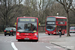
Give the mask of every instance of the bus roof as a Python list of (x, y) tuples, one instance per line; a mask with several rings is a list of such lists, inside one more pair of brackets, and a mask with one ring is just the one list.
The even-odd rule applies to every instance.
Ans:
[(33, 18), (37, 19), (37, 17), (27, 17), (23, 16), (25, 17), (16, 17), (19, 18)]
[(46, 16), (49, 17), (53, 17), (58, 18), (67, 19), (67, 17), (59, 16)]

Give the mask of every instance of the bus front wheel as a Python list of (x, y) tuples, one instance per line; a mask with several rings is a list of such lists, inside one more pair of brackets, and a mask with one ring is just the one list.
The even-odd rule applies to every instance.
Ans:
[(22, 40), (18, 39), (18, 42)]
[(39, 40), (38, 38), (37, 40), (33, 40), (36, 42), (40, 41)]
[(48, 35), (50, 35), (49, 33)]

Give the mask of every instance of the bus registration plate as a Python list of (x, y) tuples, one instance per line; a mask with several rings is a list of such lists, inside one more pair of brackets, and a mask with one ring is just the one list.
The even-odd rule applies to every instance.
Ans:
[(24, 38), (25, 40), (29, 40), (29, 38)]

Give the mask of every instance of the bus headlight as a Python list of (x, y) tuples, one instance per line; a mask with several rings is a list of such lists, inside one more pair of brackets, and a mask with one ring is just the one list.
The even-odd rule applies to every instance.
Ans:
[(56, 34), (56, 32), (53, 32), (53, 34)]
[(33, 34), (36, 36), (37, 36), (37, 33)]
[(17, 35), (20, 35), (18, 32)]
[(38, 34), (36, 33), (35, 32), (34, 36), (38, 37)]
[(44, 32), (47, 34), (48, 34), (48, 32)]

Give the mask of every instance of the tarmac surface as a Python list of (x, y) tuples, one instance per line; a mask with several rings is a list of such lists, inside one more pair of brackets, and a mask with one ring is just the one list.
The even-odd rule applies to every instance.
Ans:
[(64, 36), (66, 37), (61, 37), (60, 39), (60, 37), (56, 39), (50, 40), (50, 43), (55, 45), (58, 46), (59, 46), (68, 50), (75, 50), (75, 33), (71, 33), (71, 36), (70, 37)]

